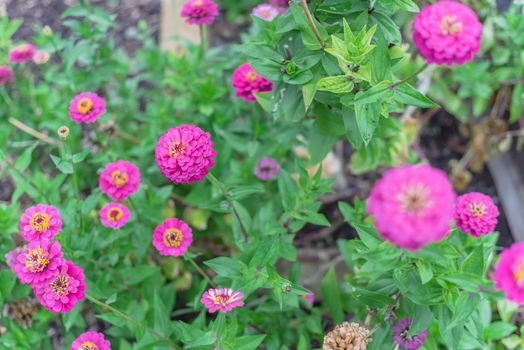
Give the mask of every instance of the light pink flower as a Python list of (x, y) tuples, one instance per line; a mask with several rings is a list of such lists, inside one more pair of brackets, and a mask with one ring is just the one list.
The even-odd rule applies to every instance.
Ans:
[(448, 235), (454, 211), (455, 193), (451, 183), (444, 172), (429, 165), (407, 165), (386, 171), (383, 176), (375, 185), (371, 192), (368, 202), (368, 211), (375, 219), (375, 225), (379, 233), (383, 238), (399, 247), (415, 251), (430, 243), (439, 241)]
[(20, 222), (20, 229), (22, 237), (29, 242), (43, 239), (50, 240), (54, 238), (62, 229), (62, 220), (59, 211), (53, 206), (42, 204), (38, 204), (38, 205), (28, 208), (21, 217)]
[(156, 227), (153, 236), (153, 244), (161, 255), (170, 256), (183, 256), (186, 251), (191, 244), (193, 239), (192, 234), (192, 228), (183, 221), (176, 218), (168, 218), (161, 225)]
[(456, 226), (464, 232), (469, 234), (475, 237), (479, 237), (493, 232), (497, 224), (497, 218), (499, 215), (499, 211), (491, 198), (483, 193), (473, 192), (458, 197), (456, 202), (455, 215)]
[(393, 328), (393, 339), (398, 346), (402, 349), (409, 350), (418, 350), (424, 344), (429, 333), (427, 329), (418, 334), (412, 336), (408, 336), (408, 333), (411, 327), (412, 323), (412, 318), (404, 318), (399, 320)]
[(40, 65), (44, 64), (48, 62), (50, 58), (50, 54), (48, 52), (44, 51), (36, 51), (36, 52), (33, 57), (33, 62), (38, 65)]
[(163, 176), (175, 184), (189, 184), (200, 181), (209, 173), (209, 169), (215, 165), (213, 158), (218, 154), (214, 150), (210, 135), (195, 125), (181, 125), (174, 128), (169, 129), (167, 133), (160, 137), (156, 146), (155, 153), (155, 160)]
[(272, 83), (261, 76), (253, 69), (249, 63), (245, 63), (236, 69), (233, 74), (232, 87), (237, 90), (235, 95), (239, 98), (243, 98), (247, 102), (255, 102), (256, 100), (254, 93), (263, 92), (268, 92), (272, 91)]
[(276, 160), (272, 158), (265, 158), (260, 160), (256, 166), (255, 170), (255, 174), (258, 179), (263, 180), (270, 180), (276, 177), (280, 172), (280, 167)]
[(270, 3), (270, 4), (278, 9), (280, 13), (284, 13), (288, 10), (289, 6), (289, 1), (287, 0), (271, 0)]
[(262, 19), (266, 21), (271, 21), (280, 14), (280, 13), (279, 9), (270, 4), (259, 4), (259, 5), (254, 8), (253, 7), (252, 13), (253, 15)]
[(186, 23), (198, 25), (207, 24), (214, 24), (215, 19), (218, 15), (218, 7), (213, 1), (209, 0), (189, 0), (183, 7), (180, 16), (186, 18)]
[(110, 342), (104, 338), (104, 334), (92, 331), (81, 334), (78, 338), (76, 338), (73, 342), (71, 346), (70, 350), (110, 350)]
[(244, 296), (240, 291), (233, 292), (233, 290), (229, 288), (224, 288), (214, 289), (212, 288), (207, 291), (203, 293), (201, 301), (210, 313), (214, 313), (218, 310), (223, 313), (229, 312), (235, 308), (244, 306), (242, 299)]
[(16, 64), (22, 63), (26, 63), (32, 60), (34, 55), (36, 51), (36, 47), (32, 44), (22, 44), (12, 49), (9, 53), (9, 58), (11, 63)]
[(420, 54), (425, 58), (428, 63), (434, 63), (440, 65), (444, 65), (463, 64), (472, 60), (474, 55), (479, 51), (481, 45), (482, 29), (482, 25), (473, 11), (466, 5), (456, 1), (443, 0), (426, 6), (422, 10), (416, 17), (413, 26), (413, 40)]
[(33, 283), (32, 287), (37, 298), (44, 307), (53, 313), (66, 313), (71, 311), (79, 301), (85, 299), (85, 292), (86, 288), (84, 272), (82, 268), (75, 266), (71, 261), (63, 261), (58, 270), (58, 274), (46, 281), (38, 283)]
[(113, 201), (121, 201), (127, 199), (128, 196), (138, 192), (141, 181), (140, 171), (138, 167), (131, 163), (123, 160), (119, 160), (108, 164), (99, 177), (99, 184), (101, 191), (109, 196)]
[(499, 290), (503, 291), (508, 299), (519, 304), (524, 304), (524, 242), (519, 242), (517, 243), (513, 243), (510, 248), (504, 250), (501, 254), (493, 275), (493, 279), (495, 283), (495, 287)]
[(15, 267), (17, 260), (18, 255), (19, 255), (24, 251), (25, 247), (26, 246), (17, 246), (10, 251), (6, 254), (5, 255), (6, 262), (13, 272), (14, 272)]
[(103, 226), (108, 227), (115, 229), (119, 229), (125, 225), (129, 221), (130, 217), (130, 213), (127, 207), (121, 204), (117, 203), (109, 203), (103, 207), (100, 212), (100, 218)]
[(5, 84), (14, 80), (14, 74), (12, 70), (9, 66), (0, 66), (0, 85)]
[(32, 241), (25, 247), (22, 253), (17, 256), (14, 268), (15, 273), (22, 283), (26, 284), (31, 283), (31, 284), (38, 283), (54, 278), (58, 273), (58, 269), (63, 260), (63, 255), (60, 244), (55, 241), (41, 240), (43, 241)]
[(95, 93), (89, 92), (82, 92), (74, 97), (74, 99), (70, 103), (69, 109), (70, 119), (79, 124), (82, 123), (93, 123), (102, 115), (106, 112), (106, 103), (104, 99)]

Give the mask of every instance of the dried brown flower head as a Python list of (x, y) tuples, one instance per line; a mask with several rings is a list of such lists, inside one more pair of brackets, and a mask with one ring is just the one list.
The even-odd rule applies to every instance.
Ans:
[(367, 344), (371, 341), (369, 329), (353, 322), (351, 323), (345, 322), (337, 326), (324, 337), (323, 350), (367, 350)]

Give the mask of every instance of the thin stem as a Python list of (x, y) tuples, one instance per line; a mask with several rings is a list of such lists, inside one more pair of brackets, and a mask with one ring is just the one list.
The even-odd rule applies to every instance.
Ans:
[(169, 338), (164, 336), (155, 330), (146, 326), (140, 322), (130, 317), (124, 313), (105, 303), (87, 294), (86, 293), (86, 298), (93, 303), (99, 306), (112, 312), (123, 319), (149, 332), (154, 335), (161, 340), (170, 345), (173, 349), (182, 350), (182, 347)]
[(407, 77), (401, 80), (390, 85), (390, 89), (392, 89), (406, 82), (415, 77), (423, 71), (429, 66), (427, 65), (429, 64), (425, 63), (418, 69)]
[(8, 167), (14, 171), (28, 183), (45, 199), (48, 204), (52, 204), (50, 200), (44, 192), (32, 181), (30, 177), (26, 176), (26, 174), (21, 171), (14, 166), (14, 164), (9, 161), (6, 156), (5, 161), (5, 162), (8, 166)]
[(213, 288), (217, 288), (217, 286), (203, 269), (196, 263), (192, 257), (187, 257), (186, 260), (188, 260), (195, 270), (197, 270), (197, 271)]
[(203, 58), (205, 50), (205, 30), (204, 25), (199, 25), (200, 46), (200, 50), (199, 55), (200, 53), (200, 58)]
[(24, 132), (46, 143), (51, 144), (57, 146), (59, 146), (59, 142), (45, 134), (38, 131), (30, 127), (19, 120), (9, 116), (8, 120), (12, 125)]
[(301, 6), (306, 15), (309, 24), (314, 34), (322, 49), (325, 48), (326, 45), (321, 36), (315, 24), (311, 13), (308, 7), (306, 0), (301, 0)]
[[(71, 162), (72, 172), (75, 191), (78, 203), (78, 204), (82, 203), (82, 201), (79, 182), (77, 173), (74, 164), (73, 159), (72, 148), (70, 145), (70, 140), (69, 142), (63, 141), (63, 144), (66, 151), (66, 157), (70, 158)], [(78, 215), (80, 223), (80, 232), (82, 233), (84, 231), (84, 227), (83, 216), (80, 212), (80, 215)]]

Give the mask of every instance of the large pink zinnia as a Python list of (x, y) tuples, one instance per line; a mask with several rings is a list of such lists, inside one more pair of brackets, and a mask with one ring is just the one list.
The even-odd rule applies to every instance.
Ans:
[(407, 165), (386, 171), (383, 176), (375, 185), (371, 192), (368, 202), (368, 212), (375, 217), (375, 224), (379, 233), (383, 238), (399, 247), (415, 251), (428, 244), (443, 239), (450, 231), (450, 225), (453, 218), (455, 195), (452, 185), (444, 172), (429, 165)]
[(449, 65), (458, 64), (460, 65), (472, 60), (474, 55), (479, 51), (481, 45), (482, 29), (482, 25), (473, 11), (464, 4), (455, 1), (443, 0), (427, 6), (417, 15), (413, 24), (413, 40), (421, 55), (425, 58), (428, 63), (434, 63), (440, 65)]
[(115, 229), (119, 229), (125, 225), (129, 221), (130, 217), (130, 213), (128, 208), (122, 204), (116, 203), (109, 203), (103, 207), (100, 212), (100, 218), (103, 226), (108, 227)]
[(238, 307), (242, 307), (245, 303), (241, 300), (244, 296), (241, 292), (237, 291), (233, 292), (232, 288), (222, 288), (214, 289), (212, 288), (207, 291), (203, 293), (201, 301), (210, 313), (214, 313), (218, 310), (223, 313), (229, 312), (233, 309)]
[(53, 206), (42, 204), (38, 204), (38, 205), (28, 208), (21, 217), (20, 222), (20, 229), (22, 237), (28, 242), (44, 239), (50, 240), (51, 239), (62, 230), (62, 220), (59, 211)]
[(79, 337), (75, 339), (71, 346), (70, 350), (110, 350), (110, 342), (104, 338), (104, 334), (92, 331), (81, 334)]
[(503, 291), (508, 299), (519, 304), (524, 304), (524, 242), (513, 243), (510, 248), (504, 250), (501, 254), (493, 275), (493, 279), (497, 289)]
[(475, 237), (479, 237), (493, 232), (497, 224), (497, 218), (499, 215), (499, 211), (490, 197), (484, 194), (476, 192), (472, 192), (459, 196), (456, 201), (455, 216), (456, 226), (464, 232), (469, 234)]
[(15, 273), (22, 283), (26, 284), (31, 283), (31, 284), (43, 282), (53, 278), (58, 274), (58, 270), (63, 261), (63, 255), (60, 244), (55, 241), (42, 240), (43, 241), (31, 241), (17, 257), (14, 269)]
[(76, 266), (70, 261), (63, 261), (59, 267), (58, 272), (54, 277), (46, 281), (39, 283), (35, 283), (32, 285), (37, 298), (44, 307), (53, 313), (66, 313), (71, 311), (79, 301), (85, 299), (85, 291), (86, 289), (84, 271), (80, 267)]
[(266, 21), (271, 21), (280, 14), (280, 12), (278, 8), (270, 4), (260, 4), (253, 8), (252, 13), (253, 15), (262, 19)]
[(127, 199), (129, 195), (138, 192), (140, 183), (141, 183), (140, 171), (138, 167), (131, 163), (123, 160), (119, 160), (108, 164), (99, 177), (99, 184), (101, 191), (109, 196), (112, 200), (119, 201)]
[(244, 63), (235, 70), (233, 74), (232, 86), (237, 90), (235, 95), (240, 98), (242, 98), (247, 102), (255, 102), (256, 100), (254, 93), (263, 92), (268, 92), (272, 91), (272, 83), (258, 74), (251, 66), (249, 63)]
[(0, 66), (0, 85), (3, 84), (5, 84), (14, 80), (14, 74), (11, 68), (7, 66)]
[(218, 154), (214, 150), (210, 135), (206, 132), (194, 125), (181, 125), (177, 127), (169, 129), (167, 133), (160, 137), (156, 146), (155, 153), (155, 160), (163, 176), (175, 184), (189, 184), (200, 181), (209, 173), (209, 169), (215, 165), (213, 158)]
[(82, 92), (74, 97), (74, 98), (70, 103), (69, 109), (70, 119), (79, 124), (82, 123), (92, 123), (96, 121), (100, 116), (106, 112), (106, 104), (104, 99), (96, 94), (91, 92)]
[(36, 51), (36, 47), (32, 44), (23, 44), (14, 48), (9, 52), (9, 56), (10, 62), (14, 64), (25, 63), (31, 61)]
[(153, 244), (161, 255), (170, 256), (183, 256), (186, 251), (192, 242), (192, 228), (183, 221), (176, 218), (168, 218), (159, 226), (155, 228), (153, 236)]
[(216, 4), (210, 0), (189, 0), (183, 7), (180, 16), (186, 18), (186, 23), (198, 25), (207, 24), (213, 24), (213, 23), (218, 15), (218, 8)]

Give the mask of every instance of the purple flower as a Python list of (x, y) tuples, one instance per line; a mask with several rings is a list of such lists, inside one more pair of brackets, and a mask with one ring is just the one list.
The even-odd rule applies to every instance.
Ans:
[(395, 343), (399, 345), (400, 349), (411, 350), (416, 350), (420, 348), (424, 343), (428, 335), (428, 330), (424, 330), (424, 331), (417, 335), (412, 336), (408, 336), (409, 329), (412, 323), (412, 318), (403, 318), (394, 326), (393, 331), (393, 339)]
[(261, 180), (270, 180), (276, 177), (280, 172), (280, 167), (276, 160), (272, 158), (265, 158), (260, 160), (255, 169), (255, 176)]

